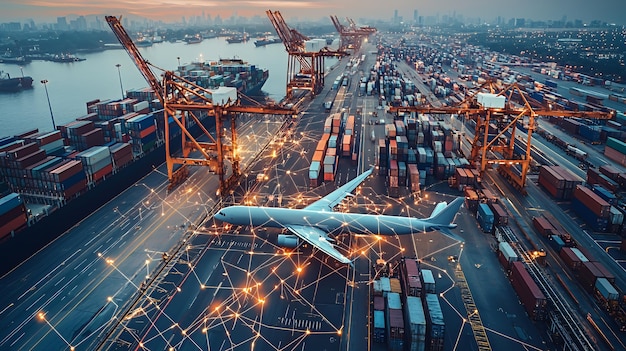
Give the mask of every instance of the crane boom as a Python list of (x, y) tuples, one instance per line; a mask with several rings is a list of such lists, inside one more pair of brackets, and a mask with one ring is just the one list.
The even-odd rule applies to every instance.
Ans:
[(111, 29), (134, 62), (137, 67), (157, 96), (163, 105), (165, 101), (165, 97), (163, 95), (163, 88), (161, 84), (150, 68), (148, 61), (145, 60), (134, 43), (131, 38), (121, 24), (120, 20), (114, 16), (106, 16), (105, 18)]

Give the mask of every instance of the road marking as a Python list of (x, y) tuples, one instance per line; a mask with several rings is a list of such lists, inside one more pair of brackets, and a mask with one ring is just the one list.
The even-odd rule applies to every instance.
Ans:
[(58, 282), (54, 284), (55, 287), (65, 279), (65, 276), (61, 277), (61, 278)]
[(43, 294), (24, 310), (27, 311), (43, 298), (45, 295), (45, 293)]
[(10, 344), (10, 348), (11, 347), (21, 339), (25, 334), (26, 333), (22, 333), (15, 341)]
[(14, 303), (10, 303), (9, 305), (5, 307), (1, 312), (0, 310), (0, 315), (6, 311), (8, 309), (13, 306), (14, 306)]
[(87, 243), (86, 242), (84, 246), (87, 246), (91, 244), (100, 234), (95, 235), (91, 240), (90, 239)]

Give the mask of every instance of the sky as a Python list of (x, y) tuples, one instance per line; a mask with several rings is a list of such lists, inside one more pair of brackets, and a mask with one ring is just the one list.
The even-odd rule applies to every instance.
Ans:
[(391, 19), (395, 10), (406, 19), (412, 19), (414, 10), (418, 10), (419, 16), (449, 16), (461, 14), (466, 17), (480, 18), (484, 21), (489, 21), (499, 16), (510, 18), (524, 18), (536, 20), (559, 20), (566, 16), (567, 20), (581, 19), (586, 22), (596, 19), (611, 23), (626, 24), (626, 0), (450, 0), (319, 0), (297, 1), (275, 0), (268, 1), (252, 0), (89, 0), (0, 0), (0, 21), (4, 22), (31, 19), (38, 20), (42, 19), (53, 21), (59, 16), (73, 15), (113, 15), (132, 14), (156, 20), (162, 20), (166, 22), (177, 22), (183, 16), (188, 17), (201, 15), (202, 11), (214, 18), (218, 13), (222, 18), (229, 17), (234, 13), (240, 16), (264, 16), (267, 9), (280, 11), (285, 18), (318, 19), (333, 14), (340, 17), (383, 19)]

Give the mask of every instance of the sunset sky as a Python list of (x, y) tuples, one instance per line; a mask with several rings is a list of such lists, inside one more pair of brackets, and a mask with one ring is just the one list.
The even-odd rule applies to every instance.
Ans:
[(222, 1), (202, 0), (68, 0), (61, 1), (46, 0), (1, 0), (0, 22), (30, 19), (38, 19), (52, 20), (59, 16), (75, 15), (124, 14), (134, 14), (152, 19), (170, 22), (179, 21), (182, 16), (190, 17), (199, 15), (204, 11), (207, 15), (229, 17), (235, 12), (241, 16), (265, 16), (264, 11), (268, 9), (281, 11), (284, 17), (292, 17), (316, 19), (332, 14), (357, 18), (371, 18), (388, 19), (392, 17), (395, 9), (406, 19), (411, 19), (416, 8), (421, 16), (462, 14), (466, 17), (479, 17), (487, 21), (499, 16), (506, 18), (525, 18), (541, 20), (560, 19), (566, 15), (568, 20), (581, 19), (586, 22), (595, 19), (621, 24), (625, 24), (626, 1), (622, 0), (508, 0), (446, 0), (430, 1), (408, 0), (332, 0), (287, 1), (281, 0), (266, 1), (258, 0), (226, 0)]

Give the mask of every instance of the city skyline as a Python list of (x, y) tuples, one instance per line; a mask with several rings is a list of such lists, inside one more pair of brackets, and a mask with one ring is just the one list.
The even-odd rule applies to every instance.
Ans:
[(53, 21), (58, 17), (75, 15), (80, 16), (109, 14), (114, 15), (133, 15), (166, 22), (177, 22), (183, 18), (190, 18), (205, 15), (213, 18), (219, 16), (223, 18), (235, 15), (244, 17), (263, 16), (267, 9), (279, 10), (285, 17), (316, 20), (331, 15), (388, 20), (394, 17), (394, 11), (398, 10), (398, 17), (406, 21), (413, 21), (415, 9), (421, 17), (441, 16), (471, 18), (479, 18), (486, 23), (498, 17), (511, 18), (528, 18), (536, 20), (581, 20), (586, 23), (596, 20), (619, 24), (625, 24), (622, 14), (626, 8), (626, 4), (619, 0), (600, 0), (593, 2), (581, 0), (547, 2), (540, 0), (530, 0), (505, 4), (497, 0), (477, 0), (470, 2), (456, 0), (434, 3), (418, 3), (407, 0), (394, 0), (385, 2), (350, 0), (343, 0), (339, 6), (336, 2), (326, 0), (300, 1), (285, 1), (279, 0), (265, 1), (247, 0), (228, 1), (228, 6), (223, 6), (224, 2), (193, 0), (164, 0), (159, 2), (116, 0), (71, 0), (60, 3), (43, 0), (7, 0), (0, 15), (0, 21), (25, 21), (31, 19)]

